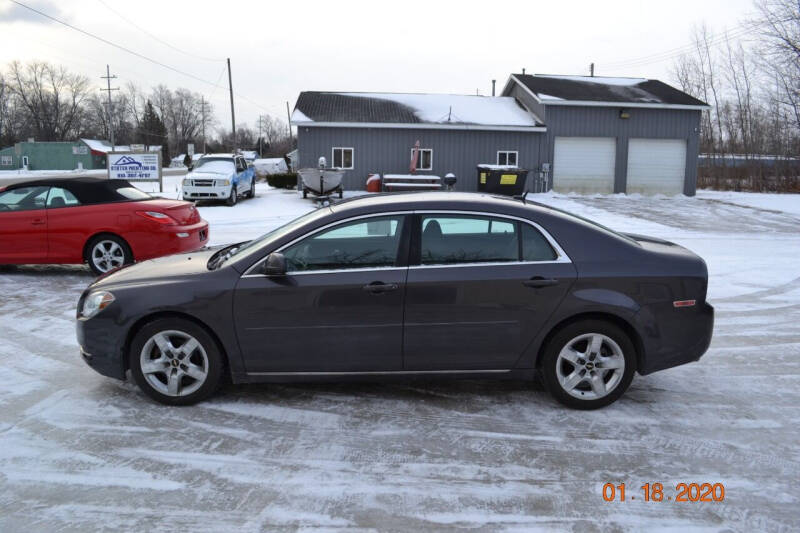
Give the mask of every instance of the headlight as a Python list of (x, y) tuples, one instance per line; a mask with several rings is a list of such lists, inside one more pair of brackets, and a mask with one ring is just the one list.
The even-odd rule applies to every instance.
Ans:
[(101, 291), (90, 294), (84, 301), (80, 313), (80, 318), (86, 319), (91, 318), (110, 305), (115, 299), (111, 293), (106, 291)]
[(229, 179), (225, 179), (223, 180), (216, 180), (216, 186), (229, 186), (231, 182), (230, 181)]
[(189, 179), (183, 179), (182, 184), (184, 186), (191, 186), (191, 180)]

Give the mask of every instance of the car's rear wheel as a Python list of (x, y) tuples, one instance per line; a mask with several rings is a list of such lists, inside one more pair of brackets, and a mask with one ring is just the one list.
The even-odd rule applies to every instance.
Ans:
[(130, 248), (126, 242), (120, 237), (113, 235), (98, 235), (92, 239), (86, 248), (85, 260), (95, 274), (99, 275), (114, 269), (133, 262), (133, 256)]
[(541, 366), (541, 377), (547, 389), (560, 403), (576, 409), (596, 409), (612, 403), (622, 395), (631, 383), (636, 367), (635, 347), (625, 332), (612, 323), (600, 320), (585, 320), (570, 324), (556, 333), (545, 349)]
[(219, 385), (223, 369), (223, 360), (219, 349), (209, 334), (196, 324), (188, 320), (177, 318), (162, 318), (149, 323), (138, 332), (132, 341), (129, 353), (129, 361), (131, 372), (138, 385), (148, 396), (161, 403), (171, 405), (189, 405), (205, 399), (214, 393)]

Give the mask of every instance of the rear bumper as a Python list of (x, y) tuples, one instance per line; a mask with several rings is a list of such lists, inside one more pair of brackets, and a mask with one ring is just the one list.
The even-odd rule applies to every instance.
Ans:
[(161, 226), (158, 231), (154, 231), (141, 235), (134, 247), (134, 257), (136, 261), (140, 261), (173, 254), (197, 250), (207, 245), (209, 238), (209, 224), (204, 220), (195, 224), (182, 226)]
[[(671, 325), (678, 327), (669, 328), (671, 331), (662, 331), (663, 337), (659, 342), (660, 349), (645, 349), (646, 355), (640, 363), (638, 371), (643, 375), (688, 363), (698, 361), (709, 348), (713, 333), (714, 321), (714, 308), (706, 302), (695, 308), (691, 308), (692, 312), (685, 314), (680, 321)], [(676, 312), (684, 312), (684, 309)]]

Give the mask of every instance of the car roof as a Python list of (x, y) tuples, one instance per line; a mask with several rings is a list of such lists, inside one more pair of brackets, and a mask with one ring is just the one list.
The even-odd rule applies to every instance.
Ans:
[(20, 182), (9, 185), (7, 188), (28, 187), (51, 186), (88, 185), (93, 185), (114, 184), (114, 185), (123, 184), (130, 187), (130, 183), (125, 180), (111, 180), (107, 178), (93, 177), (85, 177), (63, 178), (50, 178)]
[(227, 153), (212, 153), (210, 154), (205, 154), (199, 159), (212, 158), (232, 158), (237, 156), (241, 156), (239, 154)]
[(422, 191), (420, 192), (392, 193), (383, 193), (359, 196), (342, 201), (332, 205), (332, 210), (337, 213), (342, 213), (349, 210), (358, 211), (388, 211), (392, 210), (459, 209), (474, 211), (486, 210), (506, 213), (526, 208), (530, 209), (547, 210), (547, 206), (528, 201), (524, 202), (519, 198), (482, 193), (470, 192), (436, 192)]

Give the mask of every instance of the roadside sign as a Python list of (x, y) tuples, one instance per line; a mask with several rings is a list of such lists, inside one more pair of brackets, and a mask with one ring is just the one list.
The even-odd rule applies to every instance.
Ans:
[(157, 152), (142, 153), (128, 152), (112, 152), (107, 155), (108, 169), (108, 173), (109, 179), (122, 179), (130, 181), (155, 181), (159, 182), (159, 188), (163, 190), (162, 181), (161, 154)]
[(143, 144), (133, 144), (131, 145), (130, 146), (130, 150), (133, 152), (145, 152), (145, 145)]
[(195, 152), (195, 147), (193, 143), (188, 143), (187, 146), (187, 151), (189, 156), (192, 157), (194, 156)]

